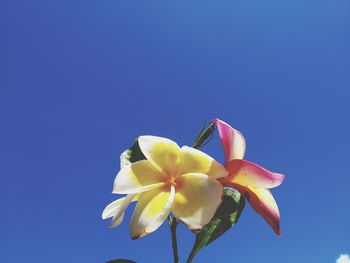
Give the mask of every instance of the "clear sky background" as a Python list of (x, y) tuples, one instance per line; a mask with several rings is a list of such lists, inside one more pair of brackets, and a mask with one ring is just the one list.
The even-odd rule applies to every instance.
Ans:
[[(2, 0), (0, 7), (0, 262), (98, 263), (117, 258), (128, 258), (140, 262), (172, 262), (169, 228), (166, 224), (149, 236), (136, 241), (129, 239), (128, 225), (132, 209), (128, 210), (125, 221), (118, 229), (110, 230), (101, 218), (103, 207), (118, 197), (111, 194), (113, 180), (119, 169), (119, 155), (139, 135), (150, 134), (171, 138), (181, 145), (190, 145), (204, 121), (219, 117), (243, 132), (247, 141), (247, 158), (271, 170), (286, 174), (284, 185), (272, 190), (281, 210), (282, 238), (277, 237), (262, 219), (247, 205), (237, 226), (199, 254), (195, 262), (278, 263), (333, 263), (343, 253), (350, 253), (350, 137), (350, 0), (222, 0), (218, 1), (198, 0), (108, 0), (104, 1), (78, 0)], [(193, 235), (182, 225), (179, 229), (180, 254), (183, 263), (193, 242)], [(219, 160), (224, 159), (217, 135), (204, 150)]]

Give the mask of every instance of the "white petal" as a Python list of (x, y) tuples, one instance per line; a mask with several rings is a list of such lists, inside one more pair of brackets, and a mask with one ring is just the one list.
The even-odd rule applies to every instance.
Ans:
[(195, 173), (199, 173), (206, 174), (213, 178), (219, 178), (224, 177), (229, 175), (229, 172), (225, 168), (225, 167), (216, 161), (211, 157), (205, 153), (197, 149), (186, 146), (181, 147), (181, 155), (180, 162), (178, 166), (178, 174)]
[(207, 224), (211, 220), (220, 204), (222, 200), (223, 188), (221, 184), (216, 180), (204, 174), (197, 174), (193, 173), (191, 174), (186, 174), (178, 178), (178, 186), (176, 189), (175, 200), (172, 209), (174, 216), (186, 224), (190, 229), (195, 230), (200, 229)]
[(175, 193), (175, 189), (172, 185), (170, 192), (163, 189), (156, 189), (146, 192), (142, 193), (133, 214), (130, 226), (130, 230), (132, 239), (136, 239), (140, 237), (144, 236), (154, 231), (165, 221), (169, 214), (174, 200)]
[(165, 178), (163, 174), (156, 169), (148, 160), (142, 160), (130, 164), (124, 167), (118, 174), (115, 179), (114, 184), (113, 193), (120, 194), (126, 194), (137, 193), (141, 192), (146, 191), (160, 187), (164, 185)]
[(126, 209), (132, 201), (136, 201), (137, 199), (137, 194), (131, 194), (119, 199), (114, 201), (108, 205), (107, 206), (104, 210), (102, 214), (102, 219), (106, 219), (112, 217), (113, 217), (109, 227), (113, 228), (117, 226), (121, 223), (123, 219), (124, 213)]
[(139, 136), (138, 140), (140, 148), (147, 159), (160, 171), (166, 174), (172, 173), (176, 172), (177, 165), (180, 155), (180, 148), (176, 143), (169, 139), (161, 137), (153, 136)]

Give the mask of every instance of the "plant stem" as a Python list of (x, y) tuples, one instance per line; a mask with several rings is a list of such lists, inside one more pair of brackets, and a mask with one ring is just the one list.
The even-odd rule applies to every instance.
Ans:
[(174, 263), (179, 263), (178, 250), (177, 244), (176, 229), (178, 223), (176, 219), (173, 217), (171, 218), (169, 218), (170, 230), (171, 230), (172, 244), (173, 251)]
[(186, 263), (192, 263), (193, 258), (194, 260), (195, 254), (191, 254), (187, 260)]

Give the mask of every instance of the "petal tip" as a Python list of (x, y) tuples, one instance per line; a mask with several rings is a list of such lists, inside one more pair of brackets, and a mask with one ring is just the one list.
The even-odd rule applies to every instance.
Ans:
[(212, 120), (212, 124), (213, 122), (216, 126), (217, 122), (221, 121), (217, 118), (216, 118)]
[(148, 234), (146, 231), (142, 231), (144, 232), (140, 232), (135, 234), (131, 234), (131, 238), (132, 240), (136, 240)]
[(281, 183), (285, 180), (286, 176), (287, 175), (277, 173), (277, 174), (281, 179), (280, 178), (281, 182)]
[(107, 218), (104, 211), (103, 212), (101, 216), (102, 221), (103, 220), (107, 219)]
[(132, 241), (133, 240), (137, 240), (140, 236), (136, 235), (135, 236), (131, 236)]
[(274, 187), (276, 187), (280, 185), (284, 182), (286, 176), (283, 174), (277, 173), (273, 173), (275, 178), (274, 179), (274, 185), (275, 183)]

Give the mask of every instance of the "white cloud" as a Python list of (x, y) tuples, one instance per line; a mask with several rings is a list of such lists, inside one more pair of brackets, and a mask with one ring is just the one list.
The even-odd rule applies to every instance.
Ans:
[(350, 263), (350, 258), (348, 254), (343, 254), (337, 259), (336, 263)]

